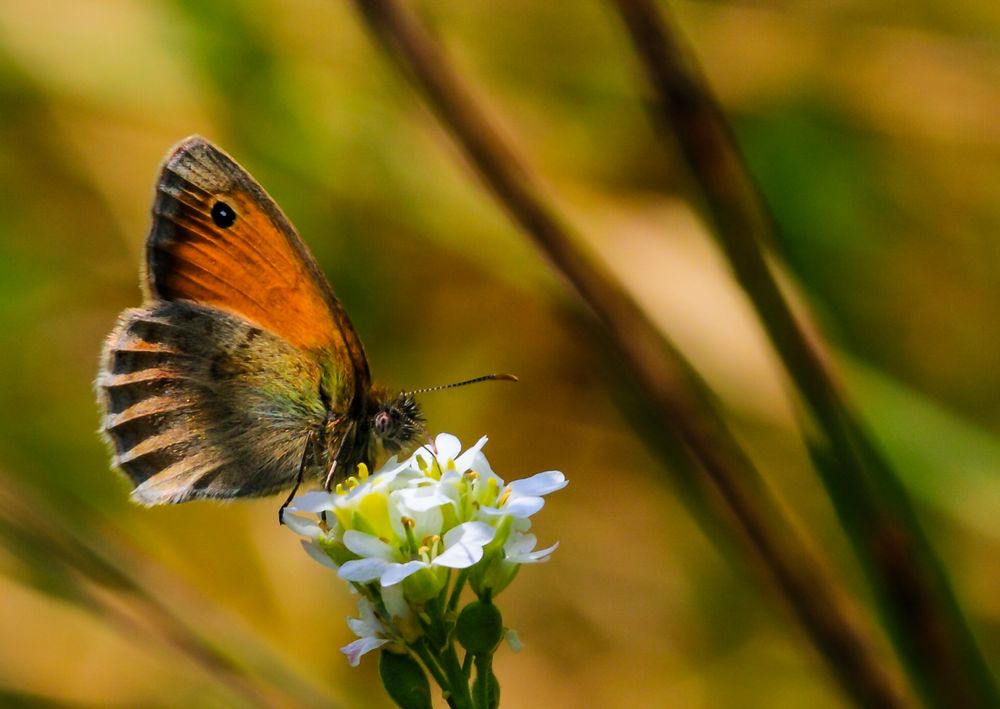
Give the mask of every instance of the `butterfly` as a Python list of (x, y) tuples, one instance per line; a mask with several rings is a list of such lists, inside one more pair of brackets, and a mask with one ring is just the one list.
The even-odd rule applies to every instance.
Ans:
[(125, 310), (104, 345), (96, 387), (103, 416), (101, 430), (112, 450), (113, 462), (133, 483), (132, 500), (147, 505), (184, 502), (192, 499), (261, 496), (292, 488), (286, 506), (305, 477), (321, 479), (327, 488), (363, 463), (371, 467), (378, 453), (403, 451), (425, 434), (424, 418), (413, 394), (488, 379), (517, 379), (509, 375), (489, 375), (453, 385), (394, 394), (372, 382), (368, 362), (357, 332), (309, 250), (281, 210), (253, 178), (228, 155), (203, 137), (191, 136), (172, 148), (161, 167), (146, 245), (143, 306)]

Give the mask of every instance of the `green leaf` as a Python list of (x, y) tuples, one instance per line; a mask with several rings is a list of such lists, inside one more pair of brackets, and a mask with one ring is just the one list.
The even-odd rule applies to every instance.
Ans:
[(402, 709), (431, 709), (432, 705), (429, 682), (420, 664), (408, 654), (401, 654), (384, 650), (380, 655), (379, 672), (382, 683), (391, 699)]

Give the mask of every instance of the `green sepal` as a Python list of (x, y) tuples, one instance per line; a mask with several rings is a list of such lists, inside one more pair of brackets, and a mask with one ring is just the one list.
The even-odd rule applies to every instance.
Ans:
[(497, 527), (495, 535), (492, 541), (483, 548), (484, 555), (481, 561), (471, 568), (469, 583), (474, 592), (481, 598), (486, 594), (496, 595), (512, 581), (520, 565), (507, 562), (504, 555), (503, 546), (509, 538), (513, 523), (513, 517), (505, 516)]
[(380, 653), (379, 674), (383, 685), (393, 702), (403, 709), (433, 709), (429, 682), (420, 664), (410, 655), (384, 650)]
[(357, 559), (358, 556), (346, 548), (342, 542), (337, 541), (321, 536), (316, 540), (320, 548), (339, 566), (350, 560)]
[(406, 598), (410, 603), (423, 604), (437, 597), (446, 584), (448, 570), (441, 567), (425, 567), (410, 575), (402, 582)]

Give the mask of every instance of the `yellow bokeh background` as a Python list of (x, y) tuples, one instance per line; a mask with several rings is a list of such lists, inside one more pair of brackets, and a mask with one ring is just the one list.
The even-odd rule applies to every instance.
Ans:
[[(355, 601), (342, 581), (304, 555), (295, 536), (275, 523), (276, 499), (143, 509), (129, 503), (127, 482), (109, 469), (92, 388), (99, 350), (119, 311), (140, 302), (138, 275), (157, 166), (170, 145), (193, 132), (212, 138), (254, 174), (298, 227), (352, 316), (377, 379), (395, 388), (418, 388), (496, 371), (516, 372), (520, 385), (490, 384), (423, 397), (432, 431), (452, 431), (468, 445), (487, 433), (492, 466), (507, 480), (558, 468), (571, 480), (535, 519), (540, 543), (562, 542), (550, 563), (527, 568), (498, 602), (526, 648), (499, 651), (496, 665), (506, 707), (838, 707), (845, 702), (789, 613), (749, 564), (723, 551), (687, 510), (668, 473), (633, 432), (619, 363), (594, 347), (581, 303), (486, 193), (446, 133), (366, 33), (351, 4), (342, 0), (0, 0), (0, 703), (50, 702), (78, 706), (390, 706), (378, 684), (374, 656), (352, 670), (341, 655)], [(670, 3), (726, 112), (782, 231), (774, 251), (832, 343), (850, 390), (914, 497), (931, 542), (944, 560), (987, 658), (1000, 659), (1000, 442), (1000, 28), (1000, 6), (993, 2), (727, 2)], [(617, 275), (714, 388), (733, 427), (785, 504), (865, 605), (871, 599), (801, 445), (787, 384), (749, 307), (706, 232), (697, 194), (676, 149), (656, 136), (646, 111), (650, 96), (620, 22), (606, 2), (444, 1), (414, 3), (508, 135), (524, 150), (593, 253)]]

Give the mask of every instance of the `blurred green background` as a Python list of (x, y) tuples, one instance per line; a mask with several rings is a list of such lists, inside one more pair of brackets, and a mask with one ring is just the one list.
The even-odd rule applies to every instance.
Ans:
[[(432, 385), (492, 371), (516, 371), (520, 386), (488, 385), (424, 397), (432, 431), (453, 431), (469, 444), (486, 432), (493, 466), (507, 480), (558, 467), (572, 480), (535, 521), (541, 543), (563, 543), (549, 564), (527, 568), (500, 604), (526, 649), (497, 655), (505, 707), (837, 707), (843, 701), (793, 622), (753, 575), (716, 552), (627, 424), (607, 361), (587, 344), (570, 291), (496, 208), (418, 98), (376, 50), (348, 3), (338, 0), (195, 2), (191, 0), (0, 0), (0, 634), (0, 702), (114, 706), (385, 705), (371, 657), (352, 671), (337, 649), (353, 638), (343, 621), (356, 604), (342, 582), (307, 558), (294, 535), (274, 524), (277, 500), (140, 509), (129, 503), (126, 481), (109, 471), (92, 390), (100, 345), (121, 309), (139, 304), (138, 270), (157, 167), (169, 145), (196, 131), (216, 141), (256, 176), (298, 227), (354, 319), (378, 379), (400, 389)], [(990, 0), (909, 3), (842, 1), (672, 3), (784, 232), (777, 248), (831, 338), (853, 394), (916, 498), (932, 543), (944, 558), (988, 658), (1000, 659), (1000, 366), (1000, 5)], [(617, 17), (602, 1), (558, 2), (421, 2), (422, 13), (541, 172), (596, 254), (616, 272), (716, 389), (738, 433), (786, 503), (866, 603), (868, 596), (803, 451), (775, 358), (705, 232), (693, 190), (675, 151), (651, 133), (642, 79)]]

